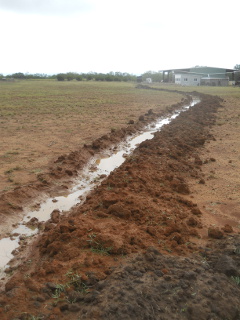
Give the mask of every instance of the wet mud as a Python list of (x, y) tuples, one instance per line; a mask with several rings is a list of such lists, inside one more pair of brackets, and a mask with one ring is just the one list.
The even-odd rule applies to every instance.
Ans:
[(129, 126), (117, 130), (113, 129), (107, 134), (97, 139), (90, 144), (68, 154), (63, 154), (56, 159), (51, 161), (49, 165), (49, 170), (45, 173), (39, 173), (37, 176), (37, 183), (20, 186), (17, 186), (14, 190), (2, 192), (0, 195), (0, 210), (1, 221), (0, 238), (4, 237), (9, 230), (7, 226), (9, 225), (9, 221), (13, 220), (15, 222), (24, 215), (23, 211), (26, 206), (38, 205), (44, 199), (54, 194), (67, 194), (69, 190), (77, 178), (79, 173), (93, 156), (98, 155), (110, 148), (114, 152), (118, 144), (128, 137), (135, 135), (146, 127), (146, 125), (151, 123), (160, 117), (173, 114), (174, 111), (190, 103), (191, 97), (186, 95), (181, 102), (166, 108), (166, 110), (159, 113), (154, 113), (151, 109), (144, 115), (140, 116), (138, 122), (130, 121)]
[[(210, 128), (215, 124), (217, 110), (222, 107), (220, 98), (199, 94), (201, 102), (179, 116), (155, 134), (153, 139), (141, 143), (137, 149), (93, 191), (87, 197), (83, 204), (74, 208), (65, 216), (61, 216), (56, 212), (52, 214), (51, 218), (43, 227), (43, 231), (28, 248), (29, 254), (21, 254), (28, 240), (22, 238), (22, 245), (17, 251), (8, 271), (11, 276), (5, 283), (0, 299), (0, 319), (30, 319), (34, 316), (39, 319), (240, 319), (239, 299), (240, 295), (240, 239), (235, 230), (224, 224), (221, 229), (213, 227), (207, 231), (209, 239), (205, 246), (199, 246), (203, 225), (201, 219), (202, 213), (195, 202), (187, 180), (194, 179), (200, 184), (204, 184), (205, 178), (201, 169), (203, 162), (199, 155), (206, 142), (215, 139), (210, 132)], [(116, 142), (142, 126), (141, 122), (154, 120), (154, 115), (149, 111), (138, 124), (103, 137), (75, 153), (58, 158), (52, 166), (48, 174), (40, 177), (42, 184), (38, 187), (44, 189), (58, 179), (74, 177), (79, 169), (94, 153)], [(172, 106), (168, 111), (174, 110), (178, 106)]]
[[(192, 97), (191, 103), (182, 107), (178, 110), (175, 110), (173, 114), (169, 114), (168, 117), (160, 118), (145, 127), (143, 131), (132, 136), (128, 136), (126, 140), (113, 147), (114, 151), (113, 154), (112, 148), (104, 150), (104, 156), (100, 153), (97, 157), (93, 157), (83, 170), (79, 171), (75, 185), (64, 195), (51, 197), (31, 208), (25, 210), (25, 215), (20, 223), (15, 223), (14, 228), (11, 232), (10, 236), (0, 239), (0, 269), (6, 269), (8, 263), (13, 257), (12, 251), (13, 252), (18, 249), (18, 244), (21, 236), (28, 237), (32, 237), (37, 233), (38, 229), (42, 229), (45, 222), (54, 216), (54, 217), (64, 214), (74, 206), (82, 203), (90, 191), (100, 184), (114, 169), (118, 168), (141, 142), (152, 139), (154, 133), (160, 130), (162, 126), (169, 123), (178, 116), (180, 112), (183, 112), (200, 101)], [(153, 113), (152, 111), (147, 114)]]

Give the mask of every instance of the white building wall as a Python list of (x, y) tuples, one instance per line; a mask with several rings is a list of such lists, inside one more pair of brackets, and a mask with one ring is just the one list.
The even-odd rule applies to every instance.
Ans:
[(182, 75), (180, 74), (175, 74), (175, 84), (177, 84), (181, 85), (181, 84), (182, 78), (181, 80)]
[(193, 74), (175, 74), (175, 83), (184, 86), (200, 86), (201, 76)]

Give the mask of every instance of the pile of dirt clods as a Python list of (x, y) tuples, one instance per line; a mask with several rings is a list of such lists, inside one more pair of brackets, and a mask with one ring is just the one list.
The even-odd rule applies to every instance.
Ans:
[(79, 309), (80, 319), (160, 319), (164, 320), (173, 319), (240, 319), (239, 301), (240, 289), (234, 281), (235, 277), (239, 277), (240, 257), (240, 252), (235, 251), (240, 248), (240, 237), (227, 239), (224, 246), (220, 243), (215, 244), (215, 248), (209, 248), (200, 255), (185, 257), (167, 256), (162, 254), (153, 247), (148, 248), (145, 253), (138, 254), (135, 258), (119, 267), (106, 279), (97, 283), (80, 308), (81, 303), (76, 305)]
[(215, 114), (220, 105), (220, 98), (201, 95), (201, 102), (182, 114), (156, 134), (153, 139), (141, 143), (123, 165), (110, 174), (99, 187), (90, 194), (82, 205), (74, 208), (67, 216), (61, 217), (53, 214), (51, 220), (47, 222), (43, 233), (32, 247), (30, 255), (19, 265), (6, 285), (0, 299), (0, 319), (24, 320), (35, 319), (194, 319), (240, 320), (240, 236), (233, 233), (229, 234), (227, 228), (211, 233), (220, 239), (210, 239), (205, 247), (199, 247), (198, 243), (203, 226), (201, 220), (202, 213), (191, 199), (191, 191), (187, 182), (189, 177), (200, 183), (205, 179), (200, 169), (203, 163), (199, 156), (199, 151), (209, 139), (214, 139), (209, 130), (215, 121)]

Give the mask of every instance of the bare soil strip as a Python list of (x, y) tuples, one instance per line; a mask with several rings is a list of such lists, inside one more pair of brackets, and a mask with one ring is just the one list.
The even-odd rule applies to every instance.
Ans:
[[(16, 256), (17, 269), (12, 268), (13, 275), (7, 283), (0, 299), (0, 311), (1, 319), (30, 319), (34, 316), (43, 319), (240, 319), (239, 301), (240, 289), (238, 285), (240, 274), (240, 239), (236, 229), (224, 224), (219, 228), (203, 223), (204, 214), (198, 206), (191, 188), (194, 184), (204, 185), (206, 178), (203, 171), (204, 162), (200, 157), (207, 142), (212, 143), (215, 139), (210, 130), (216, 121), (216, 114), (223, 102), (217, 97), (200, 94), (201, 102), (178, 117), (156, 134), (153, 139), (142, 143), (126, 161), (123, 165), (116, 170), (97, 188), (88, 196), (84, 204), (75, 208), (65, 218), (55, 214), (46, 225), (44, 232), (29, 249), (29, 256), (21, 259), (21, 250)], [(59, 178), (63, 178), (62, 174), (72, 176), (78, 168), (78, 163), (83, 164), (94, 149), (99, 150), (107, 146), (112, 137), (103, 137), (89, 146), (85, 146), (86, 153), (73, 153), (59, 158), (46, 175), (42, 176), (42, 188)], [(206, 247), (198, 243), (204, 228), (208, 230), (208, 235), (212, 240), (208, 242)], [(209, 163), (217, 161), (211, 156), (207, 159)], [(22, 248), (27, 245), (27, 239), (24, 239)]]

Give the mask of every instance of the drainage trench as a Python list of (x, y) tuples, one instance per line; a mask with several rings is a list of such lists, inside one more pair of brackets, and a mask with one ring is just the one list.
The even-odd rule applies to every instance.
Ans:
[(81, 172), (75, 184), (67, 195), (49, 198), (41, 204), (38, 210), (30, 211), (26, 212), (24, 218), (12, 232), (10, 236), (0, 240), (0, 276), (5, 274), (4, 270), (7, 268), (10, 261), (14, 256), (14, 251), (16, 252), (20, 244), (20, 241), (26, 239), (24, 238), (33, 236), (39, 232), (37, 225), (34, 228), (31, 223), (31, 219), (35, 219), (35, 221), (44, 222), (50, 219), (53, 210), (58, 210), (62, 213), (69, 210), (74, 206), (81, 203), (89, 193), (92, 190), (104, 180), (115, 168), (119, 167), (140, 143), (146, 140), (152, 139), (154, 133), (160, 130), (163, 125), (168, 124), (180, 114), (201, 101), (196, 97), (192, 97), (192, 102), (188, 105), (183, 107), (168, 117), (160, 119), (152, 124), (147, 126), (143, 132), (134, 137), (129, 137), (126, 141), (119, 145), (114, 154), (110, 150), (105, 153), (110, 154), (103, 157), (94, 157)]

